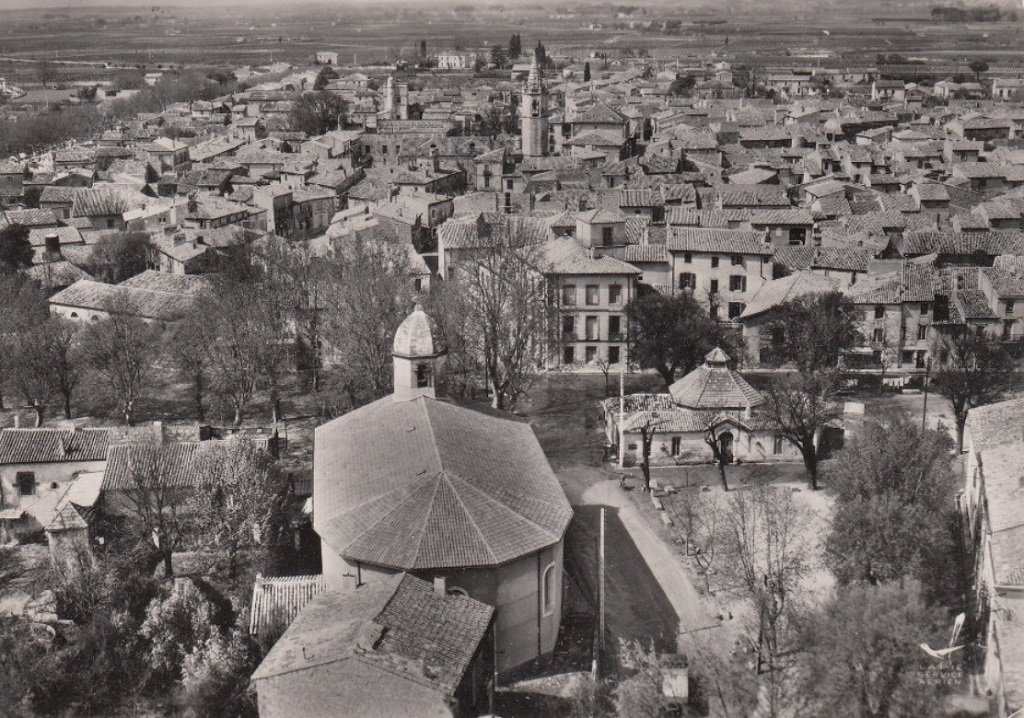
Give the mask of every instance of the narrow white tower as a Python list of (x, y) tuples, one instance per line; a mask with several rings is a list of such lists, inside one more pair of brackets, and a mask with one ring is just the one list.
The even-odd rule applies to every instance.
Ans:
[(547, 94), (543, 81), (542, 73), (538, 63), (536, 54), (534, 54), (531, 68), (524, 86), (520, 111), (522, 150), (523, 158), (547, 156), (548, 143)]

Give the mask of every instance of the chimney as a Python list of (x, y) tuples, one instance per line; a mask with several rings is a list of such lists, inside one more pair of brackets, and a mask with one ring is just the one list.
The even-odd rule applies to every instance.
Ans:
[(13, 428), (17, 429), (20, 428), (20, 415), (16, 412), (15, 411), (13, 418), (14, 424)]
[(436, 174), (440, 173), (441, 170), (440, 167), (439, 153), (437, 149), (434, 149), (431, 154), (432, 166), (432, 171)]
[(446, 582), (445, 577), (441, 576), (435, 576), (433, 579), (433, 587), (434, 593), (443, 596), (447, 595)]
[(61, 253), (59, 236), (55, 233), (51, 233), (44, 236), (45, 250), (47, 254), (60, 256)]
[(162, 444), (164, 439), (163, 422), (158, 420), (153, 422), (153, 432), (158, 442)]

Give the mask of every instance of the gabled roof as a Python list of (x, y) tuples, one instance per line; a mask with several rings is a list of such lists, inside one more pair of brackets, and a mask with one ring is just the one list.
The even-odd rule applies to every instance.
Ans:
[(772, 247), (765, 243), (763, 234), (759, 232), (741, 230), (713, 229), (679, 226), (672, 226), (668, 228), (667, 247), (669, 251), (688, 252), (711, 252), (735, 254), (748, 254), (768, 256), (772, 254)]
[(317, 428), (314, 464), (315, 530), (331, 549), (351, 560), (398, 569), (421, 569), (500, 565), (559, 542), (573, 513), (529, 424), (501, 415), (469, 409), (427, 397), (399, 402), (388, 396)]
[[(310, 599), (252, 676), (260, 690), (283, 690), (293, 698), (295, 715), (326, 715), (343, 706), (347, 714), (382, 716), (413, 715), (430, 716), (450, 714), (447, 705), (460, 683), (489, 627), (494, 608), (466, 596), (437, 594), (431, 584), (406, 574), (398, 574), (364, 584), (350, 591), (327, 591)], [(278, 689), (268, 683), (280, 676), (287, 676)]]
[(6, 428), (0, 431), (0, 464), (46, 463), (76, 461), (101, 461), (106, 458), (110, 435), (107, 429), (85, 429), (67, 430), (43, 428), (21, 429)]
[(575, 239), (567, 238), (550, 241), (546, 247), (549, 266), (547, 273), (566, 275), (599, 275), (628, 276), (641, 274), (640, 270), (632, 265), (608, 255), (594, 254), (577, 243)]
[(839, 283), (837, 279), (830, 277), (826, 277), (807, 271), (799, 271), (785, 277), (766, 282), (754, 293), (740, 317), (741, 321), (763, 313), (785, 302), (802, 295), (838, 291)]

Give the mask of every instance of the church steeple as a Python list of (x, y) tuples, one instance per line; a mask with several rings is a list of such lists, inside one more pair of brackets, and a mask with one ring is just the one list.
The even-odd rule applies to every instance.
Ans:
[(524, 157), (541, 157), (547, 155), (548, 140), (547, 93), (537, 55), (534, 53), (530, 70), (524, 86), (520, 111), (520, 117), (522, 144), (522, 153)]
[(436, 397), (435, 384), (438, 370), (447, 351), (436, 324), (418, 303), (411, 314), (404, 320), (396, 331), (393, 343), (393, 367), (394, 384), (393, 399), (397, 402), (410, 400), (421, 396)]

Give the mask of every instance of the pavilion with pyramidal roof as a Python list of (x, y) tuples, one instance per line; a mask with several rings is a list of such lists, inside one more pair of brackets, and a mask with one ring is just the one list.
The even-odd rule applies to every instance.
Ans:
[(642, 463), (643, 431), (654, 434), (650, 456), (651, 464), (690, 464), (713, 463), (714, 455), (706, 440), (711, 432), (727, 462), (792, 462), (801, 460), (800, 452), (779, 434), (759, 410), (766, 402), (761, 394), (730, 366), (731, 357), (717, 346), (705, 356), (704, 363), (672, 384), (666, 394), (634, 394), (606, 399), (602, 403), (608, 444), (619, 448), (620, 464), (626, 466)]

